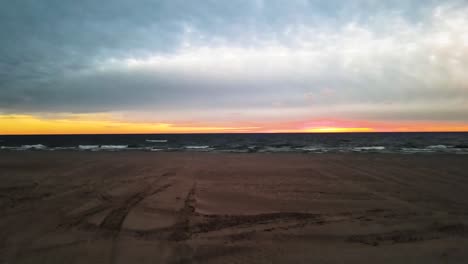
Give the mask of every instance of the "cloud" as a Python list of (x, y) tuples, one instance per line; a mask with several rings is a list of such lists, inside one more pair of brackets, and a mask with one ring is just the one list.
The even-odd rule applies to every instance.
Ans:
[(51, 9), (36, 1), (7, 3), (0, 13), (0, 34), (5, 41), (0, 47), (0, 111), (7, 113), (64, 112), (84, 113), (91, 112), (107, 112), (122, 113), (133, 118), (140, 116), (158, 121), (173, 120), (220, 120), (237, 118), (247, 120), (281, 120), (336, 116), (347, 118), (359, 118), (405, 120), (449, 120), (468, 121), (468, 78), (465, 73), (468, 69), (468, 4), (463, 1), (424, 1), (385, 1), (293, 1), (288, 4), (278, 1), (192, 1), (188, 4), (181, 1), (144, 1), (137, 3), (121, 0), (107, 6), (93, 1), (76, 2), (57, 1)]

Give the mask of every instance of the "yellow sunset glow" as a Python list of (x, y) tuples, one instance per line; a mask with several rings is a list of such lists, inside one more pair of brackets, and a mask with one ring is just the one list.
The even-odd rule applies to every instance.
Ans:
[(101, 119), (91, 116), (87, 117), (79, 116), (77, 118), (49, 119), (42, 119), (37, 117), (26, 115), (5, 115), (0, 117), (0, 134), (19, 134), (23, 135), (32, 134), (98, 134), (153, 133), (202, 133), (231, 132), (243, 132), (246, 128), (207, 126), (180, 126), (164, 123), (137, 123), (109, 120)]
[(309, 128), (304, 130), (304, 132), (317, 133), (336, 133), (355, 132), (372, 132), (375, 130), (371, 128), (361, 127), (349, 127), (351, 128), (345, 127), (318, 127), (316, 128)]
[(300, 121), (279, 123), (279, 122), (266, 123), (256, 122), (216, 123), (217, 122), (205, 123), (201, 122), (189, 123), (135, 122), (117, 119), (111, 114), (95, 114), (57, 114), (53, 116), (13, 115), (0, 115), (0, 135), (56, 134), (140, 134), (163, 133), (252, 133), (260, 132), (273, 133), (343, 133), (366, 132), (445, 132), (468, 131), (468, 125), (461, 123), (416, 123), (356, 121), (350, 120), (335, 120), (333, 126), (310, 125), (303, 125), (311, 121)]

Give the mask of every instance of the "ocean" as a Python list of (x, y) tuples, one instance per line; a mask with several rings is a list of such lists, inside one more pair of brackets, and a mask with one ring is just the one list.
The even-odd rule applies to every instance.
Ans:
[(468, 133), (460, 133), (318, 133), (276, 134), (266, 133), (244, 134), (134, 134), (90, 135), (6, 135), (0, 136), (0, 151), (22, 151), (26, 150), (47, 151), (61, 150), (80, 151), (187, 151), (251, 153), (260, 152), (296, 152), (313, 153), (346, 152), (393, 153), (441, 153), (468, 154)]

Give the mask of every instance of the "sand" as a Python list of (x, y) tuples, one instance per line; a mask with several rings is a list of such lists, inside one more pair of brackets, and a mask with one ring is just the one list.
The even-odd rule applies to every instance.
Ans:
[(336, 154), (266, 154), (168, 153), (129, 152), (0, 152), (0, 263), (361, 263), (468, 263), (468, 155)]

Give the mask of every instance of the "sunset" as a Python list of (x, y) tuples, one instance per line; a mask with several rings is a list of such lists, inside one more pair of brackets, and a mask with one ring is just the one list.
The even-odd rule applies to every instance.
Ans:
[(38, 117), (30, 115), (6, 115), (0, 116), (0, 125), (3, 129), (3, 134), (8, 135), (69, 134), (143, 134), (160, 133), (164, 134), (171, 133), (335, 133), (358, 132), (463, 132), (468, 130), (468, 124), (461, 122), (425, 122), (421, 121), (415, 122), (404, 121), (390, 122), (367, 121), (357, 120), (318, 119), (310, 121), (305, 120), (282, 122), (240, 122), (222, 122), (204, 123), (198, 122), (162, 123), (139, 121), (130, 122), (105, 114), (77, 114), (43, 117)]
[(243, 263), (247, 264), (296, 263), (416, 263), (468, 263), (468, 0), (78, 0), (13, 0), (0, 2), (0, 263), (88, 263), (92, 264), (143, 263)]
[[(59, 2), (45, 9), (40, 3), (8, 2), (1, 11), (2, 32), (12, 32), (1, 42), (0, 93), (1, 134), (86, 133), (130, 133), (227, 132), (233, 125), (241, 131), (299, 131), (299, 127), (284, 127), (283, 123), (294, 121), (312, 122), (325, 119), (355, 120), (381, 123), (386, 129), (367, 127), (376, 131), (400, 131), (400, 123), (424, 123), (403, 130), (408, 131), (468, 131), (468, 77), (465, 73), (468, 66), (468, 5), (463, 1), (395, 1), (383, 2), (361, 1), (293, 1), (287, 4), (258, 1), (236, 1), (228, 3), (195, 3), (147, 1), (137, 4), (121, 0), (105, 6), (92, 0), (85, 3)], [(55, 116), (85, 115), (90, 118), (81, 124), (65, 123)], [(24, 127), (3, 120), (19, 115), (28, 117), (20, 123), (31, 124)], [(34, 119), (43, 122), (40, 129), (34, 130)], [(255, 129), (243, 128), (243, 123), (254, 123)], [(120, 123), (119, 128), (107, 129), (109, 123)], [(103, 115), (108, 118), (95, 123), (95, 118)], [(184, 123), (194, 123), (198, 125), (179, 128)], [(346, 132), (346, 126), (337, 125), (337, 129)], [(170, 128), (161, 128), (161, 124), (170, 124)]]

